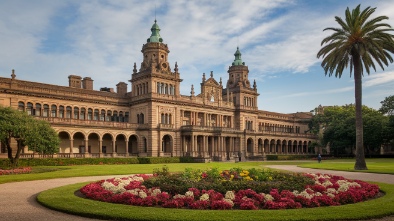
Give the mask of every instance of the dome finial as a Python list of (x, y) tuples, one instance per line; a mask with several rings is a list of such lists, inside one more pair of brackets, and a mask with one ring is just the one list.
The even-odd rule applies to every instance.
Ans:
[(233, 61), (232, 65), (245, 65), (244, 61), (243, 63), (241, 57), (241, 53), (238, 46), (237, 45), (237, 49), (234, 55), (235, 56), (234, 63)]
[(154, 23), (151, 28), (151, 34), (150, 38), (147, 39), (147, 42), (161, 42), (159, 43), (163, 42), (163, 40), (160, 35), (160, 29), (157, 23), (157, 21), (155, 17)]

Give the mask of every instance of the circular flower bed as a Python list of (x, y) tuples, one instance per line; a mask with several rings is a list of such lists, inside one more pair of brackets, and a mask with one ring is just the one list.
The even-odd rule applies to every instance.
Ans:
[(182, 173), (171, 174), (165, 166), (162, 170), (156, 170), (153, 175), (133, 175), (128, 177), (103, 180), (89, 184), (80, 189), (80, 192), (90, 199), (113, 203), (141, 206), (158, 206), (170, 208), (206, 209), (217, 210), (240, 209), (246, 210), (267, 209), (284, 209), (308, 207), (333, 206), (359, 202), (375, 197), (379, 192), (378, 186), (357, 180), (348, 180), (343, 177), (324, 174), (290, 174), (254, 169), (245, 170), (238, 168), (222, 171), (211, 169), (206, 171), (187, 169)]

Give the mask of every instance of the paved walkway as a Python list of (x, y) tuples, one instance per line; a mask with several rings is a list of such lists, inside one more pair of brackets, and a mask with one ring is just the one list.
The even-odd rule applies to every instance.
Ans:
[[(43, 221), (52, 221), (56, 220), (61, 221), (82, 221), (95, 220), (62, 213), (45, 208), (36, 202), (36, 195), (42, 191), (53, 188), (70, 184), (98, 180), (115, 177), (117, 176), (94, 176), (90, 177), (80, 177), (66, 178), (21, 182), (0, 184), (0, 206), (1, 210), (0, 215), (0, 220), (9, 221), (34, 221), (38, 220)], [(281, 165), (269, 166), (272, 168), (287, 170), (297, 172), (326, 173), (338, 175), (346, 177), (346, 178), (381, 182), (394, 184), (394, 175), (375, 174), (365, 173), (359, 173), (335, 171), (307, 169), (294, 166)], [(394, 216), (390, 216), (382, 219), (376, 219), (376, 221), (387, 221), (394, 220)]]

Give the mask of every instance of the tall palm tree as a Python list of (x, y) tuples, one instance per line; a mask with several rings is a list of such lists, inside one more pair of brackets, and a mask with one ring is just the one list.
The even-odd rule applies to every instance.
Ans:
[(347, 8), (345, 12), (345, 20), (337, 16), (335, 18), (336, 22), (341, 26), (338, 28), (329, 27), (322, 31), (330, 30), (335, 32), (321, 41), (322, 47), (317, 55), (318, 58), (323, 57), (322, 66), (325, 71), (325, 75), (332, 76), (334, 73), (336, 77), (340, 78), (344, 69), (350, 66), (350, 77), (353, 71), (355, 86), (356, 125), (356, 160), (354, 168), (357, 170), (367, 170), (364, 153), (363, 140), (362, 105), (362, 77), (365, 70), (369, 75), (371, 66), (376, 71), (375, 62), (384, 70), (384, 65), (387, 66), (394, 61), (391, 55), (394, 51), (394, 35), (387, 33), (390, 31), (394, 31), (389, 24), (380, 22), (389, 18), (386, 16), (379, 16), (375, 18), (370, 18), (371, 14), (375, 12), (375, 8), (368, 7), (360, 12), (360, 4), (356, 8), (351, 11)]

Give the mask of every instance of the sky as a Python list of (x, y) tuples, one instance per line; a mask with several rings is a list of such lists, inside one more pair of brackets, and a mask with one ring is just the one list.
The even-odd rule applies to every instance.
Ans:
[[(360, 3), (362, 8), (377, 7), (372, 17), (384, 15), (390, 18), (384, 21), (394, 27), (394, 5), (391, 0), (362, 0), (358, 1), (346, 0), (247, 0), (243, 1), (235, 0), (196, 1), (188, 0), (106, 0), (67, 0), (63, 1), (43, 0), (0, 0), (0, 77), (10, 77), (13, 68), (17, 79), (64, 86), (68, 86), (68, 75), (77, 75), (94, 79), (94, 90), (99, 90), (102, 86), (115, 88), (118, 82), (127, 82), (129, 92), (131, 88), (130, 82), (134, 61), (140, 67), (143, 58), (141, 50), (151, 33), (150, 29), (156, 18), (161, 30), (160, 34), (170, 51), (168, 59), (172, 70), (177, 62), (182, 80), (180, 90), (182, 95), (190, 95), (191, 85), (194, 85), (195, 93), (199, 93), (203, 72), (208, 77), (211, 71), (218, 82), (221, 77), (225, 87), (228, 77), (228, 69), (234, 59), (234, 54), (238, 45), (242, 54), (242, 59), (249, 68), (249, 81), (256, 80), (259, 95), (258, 104), (260, 110), (284, 113), (308, 112), (319, 106), (343, 105), (354, 103), (354, 82), (349, 70), (345, 70), (341, 78), (325, 76), (321, 63), (322, 59), (316, 56), (321, 47), (321, 41), (332, 32), (322, 30), (328, 27), (340, 27), (335, 20), (335, 15), (344, 18), (346, 8), (354, 9)], [(384, 98), (394, 94), (394, 63), (383, 70), (379, 69), (363, 76), (363, 104), (375, 109), (379, 109)]]

